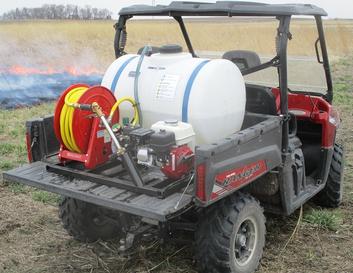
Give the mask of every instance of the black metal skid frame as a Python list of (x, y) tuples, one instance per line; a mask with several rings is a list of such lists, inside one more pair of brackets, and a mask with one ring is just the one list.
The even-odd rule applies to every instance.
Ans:
[[(185, 187), (188, 183), (191, 177), (189, 176), (179, 180), (173, 181), (167, 178), (162, 180), (158, 179), (148, 181), (142, 186), (135, 185), (132, 180), (124, 179), (120, 178), (116, 176), (112, 177), (105, 175), (100, 174), (93, 171), (81, 170), (67, 166), (63, 166), (60, 164), (47, 164), (46, 169), (47, 171), (68, 177), (70, 179), (81, 179), (96, 183), (98, 184), (125, 190), (135, 193), (140, 194), (145, 194), (149, 196), (156, 197), (162, 199), (167, 197), (179, 191)], [(113, 168), (120, 163), (116, 161), (106, 164), (112, 168)]]

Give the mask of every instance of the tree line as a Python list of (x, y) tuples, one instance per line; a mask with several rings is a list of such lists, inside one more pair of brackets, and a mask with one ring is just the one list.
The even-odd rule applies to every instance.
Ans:
[(86, 20), (102, 20), (111, 19), (112, 13), (109, 9), (103, 9), (93, 8), (89, 6), (81, 7), (74, 5), (62, 5), (46, 4), (41, 7), (35, 8), (17, 8), (3, 14), (0, 19), (5, 20), (28, 20), (35, 19), (58, 20), (63, 19)]

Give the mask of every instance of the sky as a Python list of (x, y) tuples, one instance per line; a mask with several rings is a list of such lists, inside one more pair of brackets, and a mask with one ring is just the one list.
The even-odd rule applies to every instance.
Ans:
[[(44, 4), (73, 4), (81, 6), (89, 5), (93, 7), (102, 8), (107, 8), (113, 12), (113, 17), (117, 18), (118, 11), (123, 7), (135, 4), (151, 4), (153, 1), (157, 4), (167, 4), (171, 2), (170, 0), (120, 0), (115, 1), (109, 0), (10, 0), (12, 1), (4, 0), (0, 0), (0, 14), (12, 9), (19, 7), (38, 7)], [(246, 0), (249, 1), (254, 2), (275, 3), (273, 4), (282, 3), (303, 3), (314, 4), (319, 6), (325, 9), (328, 13), (330, 18), (353, 18), (353, 0)], [(215, 1), (209, 0), (194, 0), (200, 2), (213, 2)]]

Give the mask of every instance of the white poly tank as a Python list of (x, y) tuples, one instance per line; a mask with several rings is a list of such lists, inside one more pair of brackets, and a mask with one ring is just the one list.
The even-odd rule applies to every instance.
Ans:
[[(144, 57), (139, 76), (138, 87), (138, 92), (143, 121), (142, 127), (150, 128), (155, 122), (174, 119), (191, 124), (196, 134), (196, 144), (208, 144), (228, 136), (240, 130), (244, 119), (246, 99), (244, 79), (238, 67), (229, 60), (219, 59), (212, 60), (200, 58), (194, 58), (188, 53), (180, 52), (176, 53), (159, 53)], [(126, 96), (134, 97), (134, 80), (136, 68), (139, 61), (140, 55), (127, 54), (114, 61), (105, 74), (102, 81), (102, 85), (112, 90), (117, 99)], [(131, 106), (127, 104), (121, 104), (120, 111), (120, 117), (133, 116)]]

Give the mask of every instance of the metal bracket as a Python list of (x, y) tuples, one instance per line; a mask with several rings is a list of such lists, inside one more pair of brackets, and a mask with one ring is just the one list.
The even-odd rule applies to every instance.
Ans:
[(140, 227), (137, 230), (130, 232), (127, 233), (125, 238), (121, 239), (119, 243), (120, 243), (119, 252), (122, 254), (127, 254), (128, 251), (132, 249), (143, 239), (147, 239), (149, 234), (150, 235), (154, 235), (152, 234), (145, 233), (151, 229), (152, 229), (152, 225), (144, 225)]

